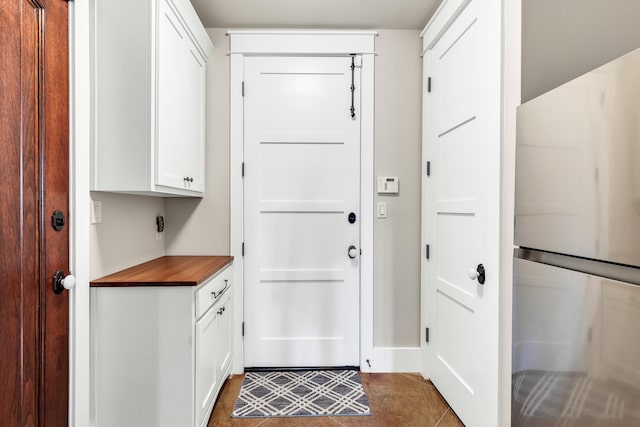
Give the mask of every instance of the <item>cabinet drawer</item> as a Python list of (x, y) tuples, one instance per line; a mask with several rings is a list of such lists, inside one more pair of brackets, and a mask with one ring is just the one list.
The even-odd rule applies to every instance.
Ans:
[(227, 292), (228, 292), (231, 285), (231, 270), (229, 266), (227, 266), (215, 276), (207, 282), (199, 289), (196, 292), (196, 318), (200, 318), (203, 314)]

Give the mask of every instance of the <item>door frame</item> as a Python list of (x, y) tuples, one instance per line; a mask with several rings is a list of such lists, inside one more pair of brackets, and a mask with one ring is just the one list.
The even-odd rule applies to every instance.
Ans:
[(69, 426), (91, 426), (90, 350), (89, 315), (89, 301), (90, 205), (91, 200), (89, 188), (90, 173), (91, 103), (90, 38), (90, 3), (85, 1), (69, 2), (69, 144), (70, 168), (69, 173), (70, 233), (69, 246), (70, 268), (76, 278), (76, 286), (69, 291)]
[(360, 176), (361, 184), (360, 198), (361, 226), (360, 245), (362, 252), (360, 259), (360, 367), (363, 372), (372, 372), (368, 362), (373, 358), (373, 259), (374, 193), (374, 81), (375, 38), (378, 31), (274, 30), (240, 30), (226, 32), (230, 39), (230, 253), (234, 258), (233, 280), (234, 304), (233, 335), (233, 372), (240, 375), (244, 370), (244, 349), (242, 331), (244, 315), (244, 296), (242, 244), (244, 240), (244, 190), (242, 172), (244, 157), (244, 109), (243, 102), (244, 56), (348, 56), (352, 54), (362, 55), (361, 84), (361, 150), (360, 154), (361, 168)]

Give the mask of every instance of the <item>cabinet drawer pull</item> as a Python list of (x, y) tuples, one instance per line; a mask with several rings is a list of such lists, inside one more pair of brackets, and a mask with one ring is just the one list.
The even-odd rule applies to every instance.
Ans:
[(223, 289), (219, 292), (214, 292), (216, 291), (211, 292), (212, 296), (213, 296), (214, 300), (218, 298), (224, 294), (228, 287), (228, 281), (229, 280), (225, 279), (225, 285)]
[(222, 308), (218, 310), (217, 314), (220, 315), (222, 315), (224, 312), (226, 308), (227, 307), (222, 307)]

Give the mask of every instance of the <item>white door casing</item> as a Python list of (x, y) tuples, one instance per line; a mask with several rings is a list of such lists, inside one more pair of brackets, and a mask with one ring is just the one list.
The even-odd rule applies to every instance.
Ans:
[(230, 254), (235, 257), (233, 275), (234, 288), (233, 329), (233, 373), (242, 373), (245, 365), (244, 352), (243, 323), (245, 319), (244, 306), (244, 260), (243, 256), (244, 226), (244, 179), (242, 173), (242, 165), (244, 161), (244, 104), (243, 89), (245, 59), (254, 56), (348, 56), (354, 52), (362, 57), (360, 107), (361, 138), (360, 167), (361, 174), (360, 211), (360, 285), (360, 366), (362, 371), (371, 372), (379, 368), (374, 358), (373, 337), (373, 234), (375, 181), (373, 172), (374, 86), (375, 38), (378, 32), (368, 30), (234, 30), (228, 32), (230, 49), (230, 242)]
[[(245, 83), (245, 234), (245, 367), (355, 366), (359, 364), (359, 313), (360, 143), (359, 68), (355, 69), (355, 117), (350, 115), (352, 74), (350, 57), (254, 57), (244, 59)], [(355, 248), (354, 259), (347, 256), (350, 245)], [(352, 211), (357, 217), (352, 225), (347, 218)]]
[[(469, 426), (498, 425), (499, 403), (499, 334), (501, 135), (501, 2), (496, 0), (487, 2), (455, 0), (444, 3), (425, 32), (425, 103), (424, 160), (429, 162), (429, 175), (424, 178), (424, 244), (429, 246), (429, 258), (424, 261), (423, 287), (426, 306), (424, 324), (430, 331), (429, 342), (426, 346), (425, 372), (465, 424)], [(486, 270), (486, 281), (482, 286), (473, 274), (481, 263)]]

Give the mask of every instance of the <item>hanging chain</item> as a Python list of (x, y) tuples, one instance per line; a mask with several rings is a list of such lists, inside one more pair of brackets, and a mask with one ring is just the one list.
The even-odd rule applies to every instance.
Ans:
[(355, 67), (356, 69), (355, 62), (355, 55), (351, 55), (352, 62), (351, 65), (351, 75), (352, 79), (351, 90), (351, 105), (350, 110), (352, 119), (355, 119), (355, 107), (354, 103), (355, 99)]

